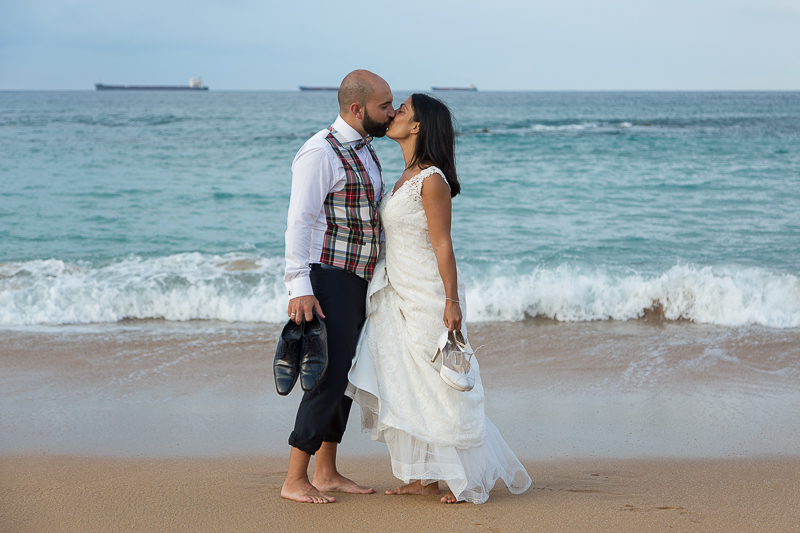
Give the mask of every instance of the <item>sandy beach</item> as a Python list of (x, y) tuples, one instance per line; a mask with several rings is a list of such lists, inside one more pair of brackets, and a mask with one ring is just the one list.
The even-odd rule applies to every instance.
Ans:
[(340, 460), (343, 472), (379, 491), (371, 496), (339, 495), (337, 504), (318, 507), (282, 501), (278, 493), (285, 473), (287, 440), (300, 391), (283, 398), (274, 393), (270, 363), (279, 326), (217, 323), (131, 322), (107, 325), (5, 330), (0, 338), (0, 532), (99, 531), (402, 531), (432, 527), (441, 531), (797, 531), (800, 523), (800, 385), (800, 331), (763, 328), (730, 328), (658, 321), (563, 323), (535, 319), (524, 323), (475, 324), (470, 331), (473, 344), (478, 346), (489, 415), (534, 478), (531, 490), (520, 496), (511, 495), (500, 482), (485, 505), (442, 506), (436, 498), (386, 497), (381, 492), (395, 486), (385, 448), (360, 432), (358, 407), (352, 413)]
[[(138, 531), (209, 532), (280, 531), (337, 532), (433, 530), (447, 532), (567, 532), (590, 531), (632, 532), (651, 531), (700, 532), (796, 532), (800, 521), (800, 459), (720, 460), (578, 460), (525, 463), (535, 480), (532, 489), (517, 497), (498, 486), (486, 504), (440, 505), (435, 497), (337, 495), (338, 503), (322, 506), (292, 503), (278, 497), (285, 470), (284, 459), (263, 457), (204, 459), (115, 459), (33, 456), (1, 459), (2, 476), (0, 528), (3, 532), (107, 532)], [(343, 461), (344, 472), (381, 491), (396, 486), (385, 459), (353, 460)]]

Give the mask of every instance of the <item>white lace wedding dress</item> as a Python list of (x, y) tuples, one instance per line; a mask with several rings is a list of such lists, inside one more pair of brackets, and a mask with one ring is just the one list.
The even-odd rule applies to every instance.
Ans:
[[(431, 242), (421, 196), (422, 185), (426, 178), (443, 179), (440, 169), (430, 167), (407, 181), (394, 193), (385, 197), (379, 209), (386, 237), (385, 257), (378, 262), (368, 293), (367, 316), (349, 378), (348, 395), (361, 405), (362, 429), (371, 431), (373, 440), (387, 442), (394, 475), (405, 483), (420, 480), (424, 482), (445, 481), (457, 499), (479, 503), (485, 502), (497, 479), (502, 478), (512, 493), (522, 493), (530, 487), (531, 480), (524, 468), (484, 413), (484, 391), (476, 358), (472, 359), (476, 372), (476, 385), (470, 392), (458, 392), (442, 381), (438, 374), (441, 357), (433, 365), (430, 360), (437, 348), (437, 340), (445, 329), (442, 318), (445, 304), (444, 288)], [(458, 293), (462, 312), (466, 317), (465, 288), (459, 271)]]

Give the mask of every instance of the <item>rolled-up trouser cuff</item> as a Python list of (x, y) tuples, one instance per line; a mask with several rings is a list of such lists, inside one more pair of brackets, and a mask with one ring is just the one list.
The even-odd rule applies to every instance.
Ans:
[(298, 435), (293, 431), (290, 436), (288, 441), (289, 445), (311, 455), (315, 455), (316, 451), (318, 451), (323, 442), (333, 442), (339, 444), (341, 444), (343, 437), (343, 433), (326, 433), (322, 440), (314, 439), (315, 440), (308, 439)]
[(288, 441), (289, 445), (298, 449), (310, 455), (315, 455), (321, 446), (323, 441), (322, 439), (310, 439), (304, 438), (298, 435), (293, 431), (290, 436)]

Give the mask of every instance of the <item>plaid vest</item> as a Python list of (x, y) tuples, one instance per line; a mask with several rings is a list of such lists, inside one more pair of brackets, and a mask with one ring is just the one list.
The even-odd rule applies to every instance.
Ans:
[(375, 191), (368, 173), (355, 151), (339, 132), (331, 126), (326, 139), (342, 162), (347, 179), (344, 188), (340, 191), (329, 193), (324, 203), (324, 207), (327, 221), (327, 228), (324, 238), (320, 262), (347, 270), (370, 282), (379, 252), (381, 229), (378, 213), (378, 207), (383, 191), (383, 174), (378, 158), (371, 144), (366, 145), (381, 174), (379, 196), (375, 198)]

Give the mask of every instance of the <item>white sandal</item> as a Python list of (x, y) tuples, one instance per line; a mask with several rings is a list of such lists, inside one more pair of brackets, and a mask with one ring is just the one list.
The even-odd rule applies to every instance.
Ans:
[(437, 351), (431, 360), (433, 364), (441, 352), (442, 362), (440, 370), (440, 376), (443, 381), (453, 388), (461, 392), (466, 392), (474, 389), (475, 379), (472, 369), (471, 361), (475, 351), (471, 351), (461, 331), (451, 332), (445, 331), (439, 339)]

